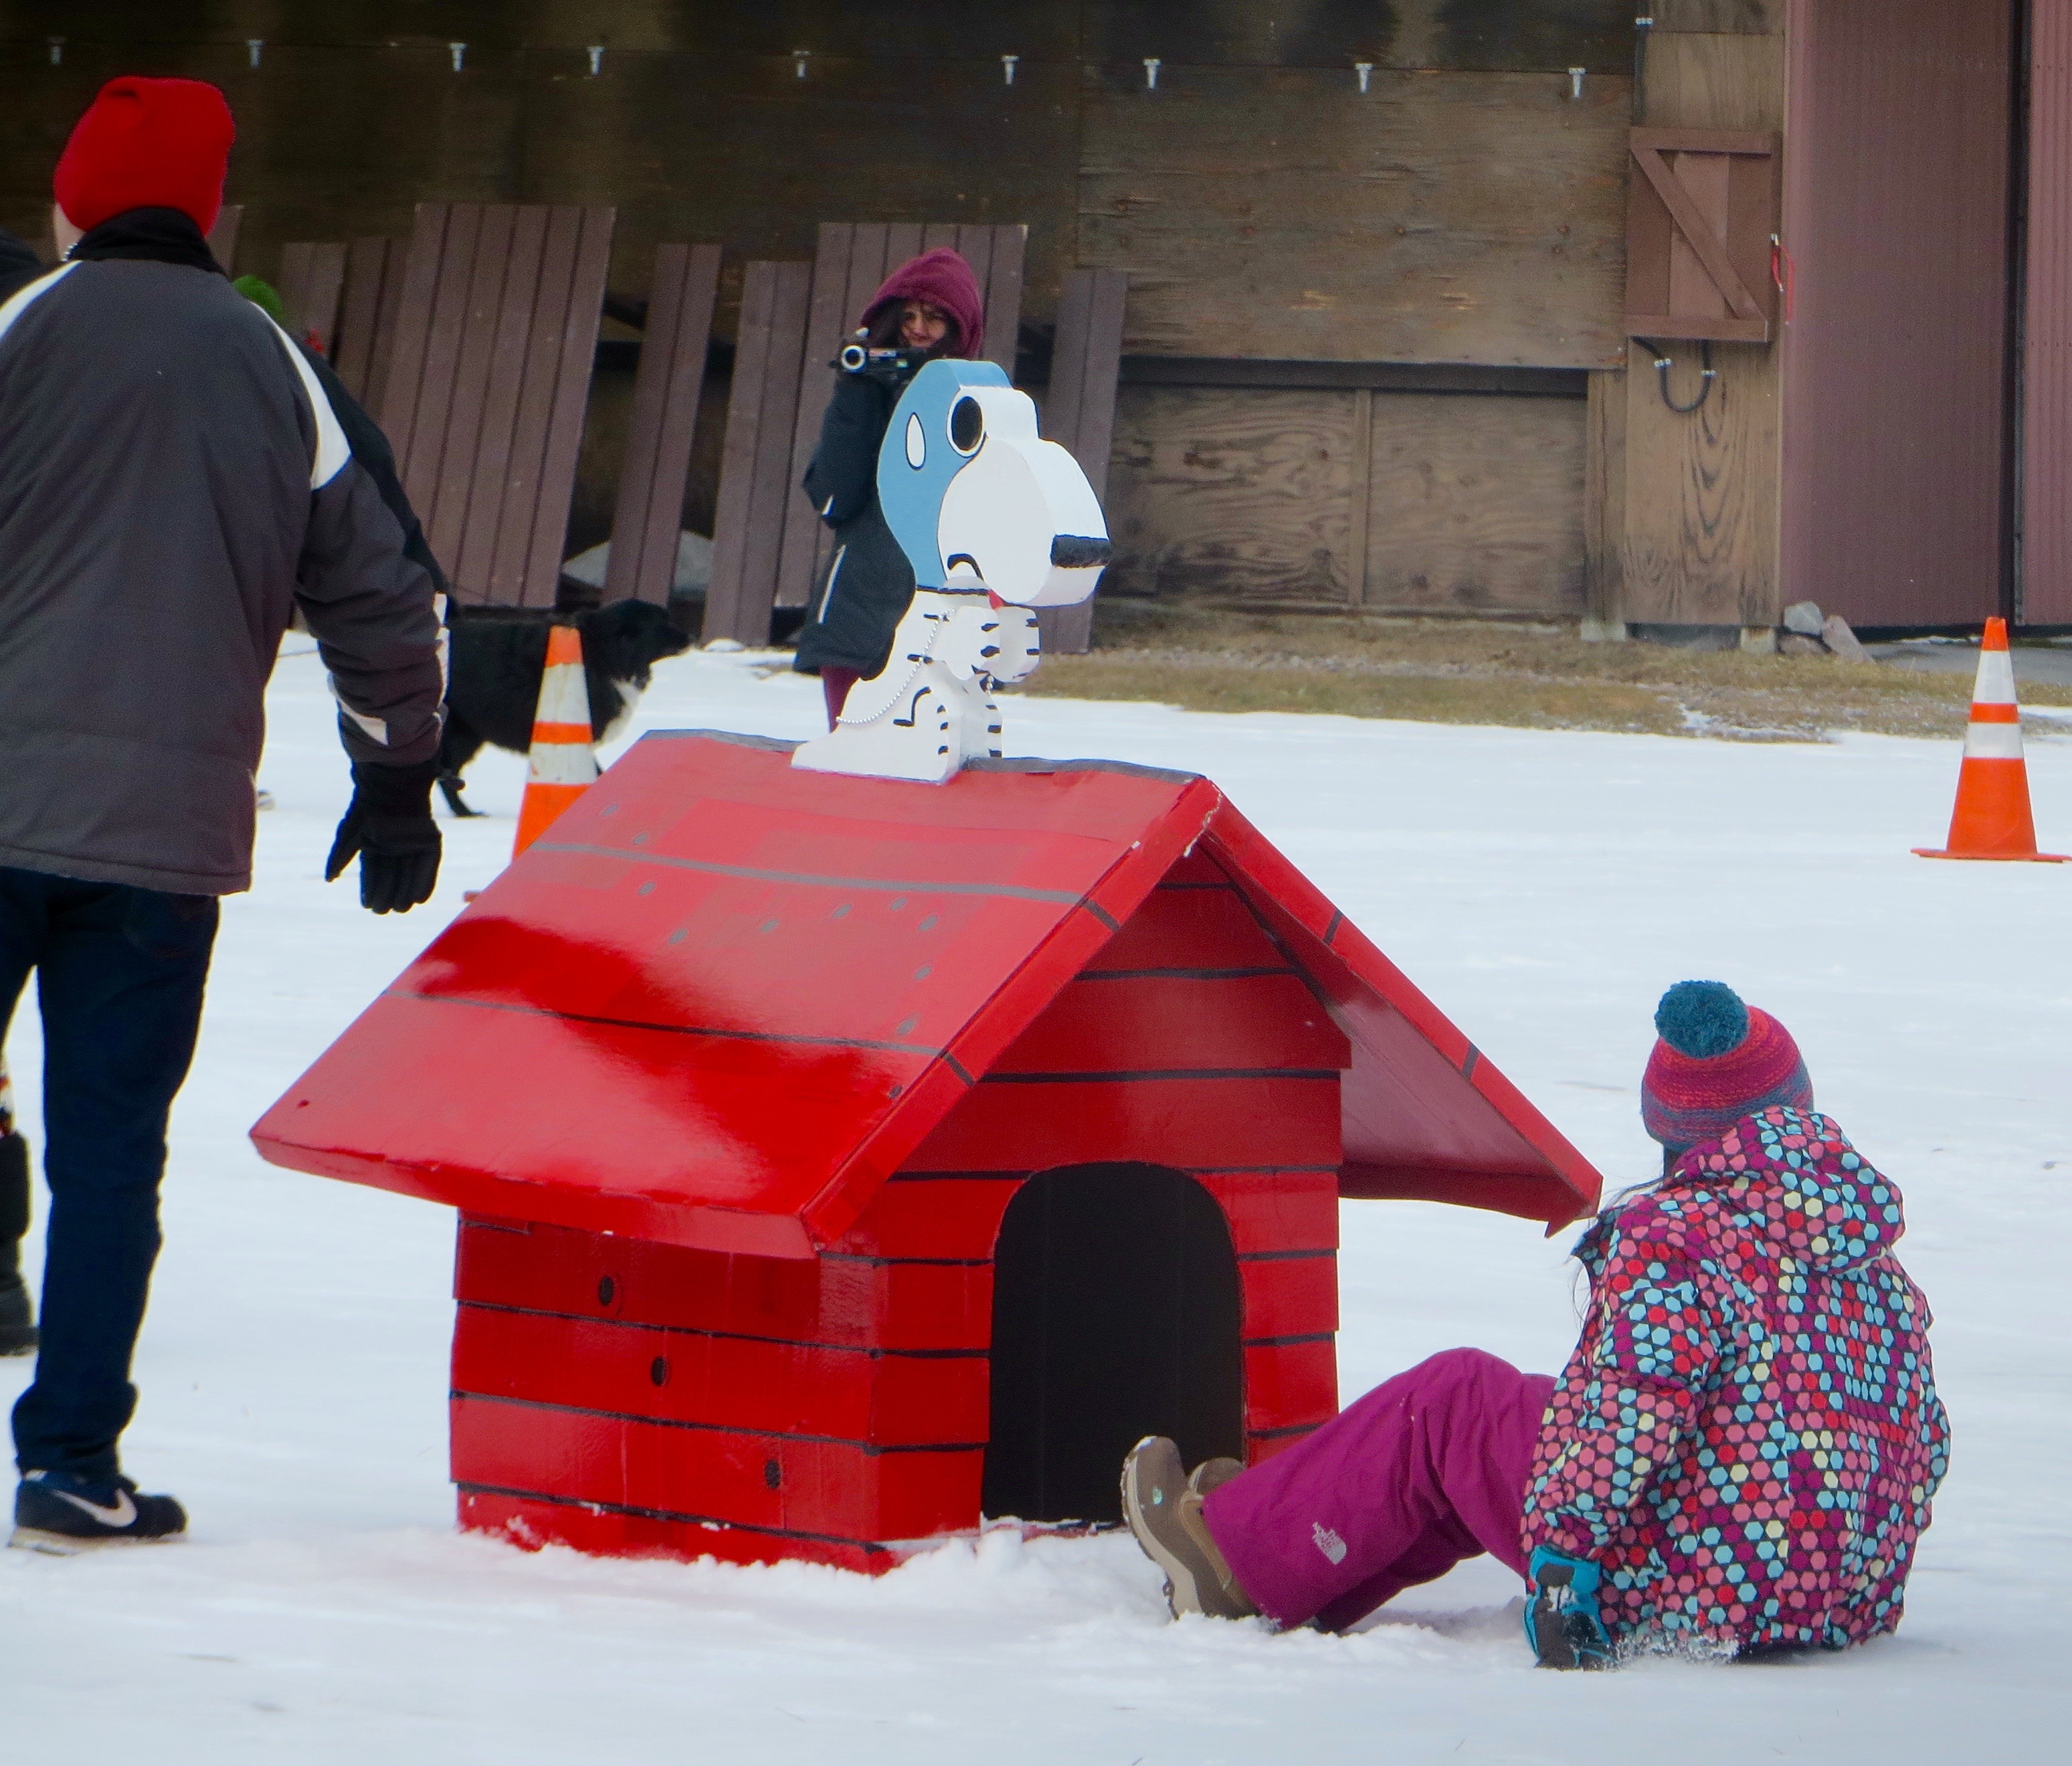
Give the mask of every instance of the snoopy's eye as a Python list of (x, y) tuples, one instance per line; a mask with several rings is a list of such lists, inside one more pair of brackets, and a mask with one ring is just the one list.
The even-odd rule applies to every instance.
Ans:
[(926, 458), (926, 447), (923, 426), (918, 414), (910, 414), (905, 433), (905, 453), (911, 467), (918, 470), (923, 466)]
[(961, 454), (968, 455), (977, 449), (984, 434), (984, 418), (981, 408), (975, 399), (966, 397), (957, 401), (952, 409), (949, 419), (949, 435), (952, 446)]

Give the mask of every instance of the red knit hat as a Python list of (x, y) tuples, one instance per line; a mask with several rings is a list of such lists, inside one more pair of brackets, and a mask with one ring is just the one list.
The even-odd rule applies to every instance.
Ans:
[(54, 196), (66, 219), (84, 232), (130, 210), (148, 207), (172, 208), (187, 215), (205, 235), (214, 224), (220, 208), (228, 157), (236, 130), (222, 92), (209, 83), (183, 79), (119, 76), (105, 85), (75, 127), (55, 171)]
[(959, 358), (975, 360), (981, 356), (985, 340), (985, 303), (976, 277), (968, 261), (951, 248), (935, 248), (903, 263), (882, 283), (865, 309), (861, 323), (868, 328), (888, 304), (914, 299), (935, 306), (952, 319), (957, 329), (953, 352)]
[(1800, 1052), (1787, 1030), (1768, 1014), (1745, 1004), (1732, 989), (1718, 982), (1683, 982), (1667, 990), (1655, 1014), (1659, 1037), (1646, 1066), (1641, 1089), (1643, 1122), (1651, 1136), (1675, 1154), (1721, 1137), (1741, 1118), (1775, 1104), (1811, 1110), (1813, 1094)]

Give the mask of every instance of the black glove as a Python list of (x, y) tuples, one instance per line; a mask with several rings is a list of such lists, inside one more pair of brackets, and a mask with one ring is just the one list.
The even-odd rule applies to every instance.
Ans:
[(326, 863), (325, 880), (335, 881), (356, 854), (360, 855), (361, 905), (377, 914), (407, 911), (430, 898), (437, 879), (442, 850), (442, 838), (433, 819), (430, 798), (439, 771), (436, 760), (406, 766), (353, 763), (354, 793)]

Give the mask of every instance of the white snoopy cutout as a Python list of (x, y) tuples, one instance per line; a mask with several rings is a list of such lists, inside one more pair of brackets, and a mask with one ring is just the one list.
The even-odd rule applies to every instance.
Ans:
[(923, 365), (895, 408), (880, 451), (877, 483), (882, 512), (914, 570), (917, 588), (880, 673), (853, 686), (833, 732), (800, 745), (791, 764), (805, 769), (942, 783), (970, 759), (1000, 755), (1001, 725), (992, 686), (1027, 678), (1041, 655), (1034, 607), (1075, 604), (1092, 595), (1109, 553), (1106, 523), (1092, 487), (1067, 451), (1039, 437), (1034, 403), (991, 363), (943, 360)]

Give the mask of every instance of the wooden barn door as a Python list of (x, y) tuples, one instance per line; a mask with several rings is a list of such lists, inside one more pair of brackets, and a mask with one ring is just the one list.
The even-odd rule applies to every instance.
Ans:
[[(1862, 628), (1971, 624), (2001, 611), (2011, 564), (2008, 475), (2009, 216), (2016, 0), (1791, 0), (1783, 238), (1796, 274), (1782, 346), (1781, 602), (1810, 599)], [(2039, 12), (2072, 12), (2069, 0), (2038, 0)], [(2054, 323), (2071, 338), (2072, 315), (2059, 311)]]

